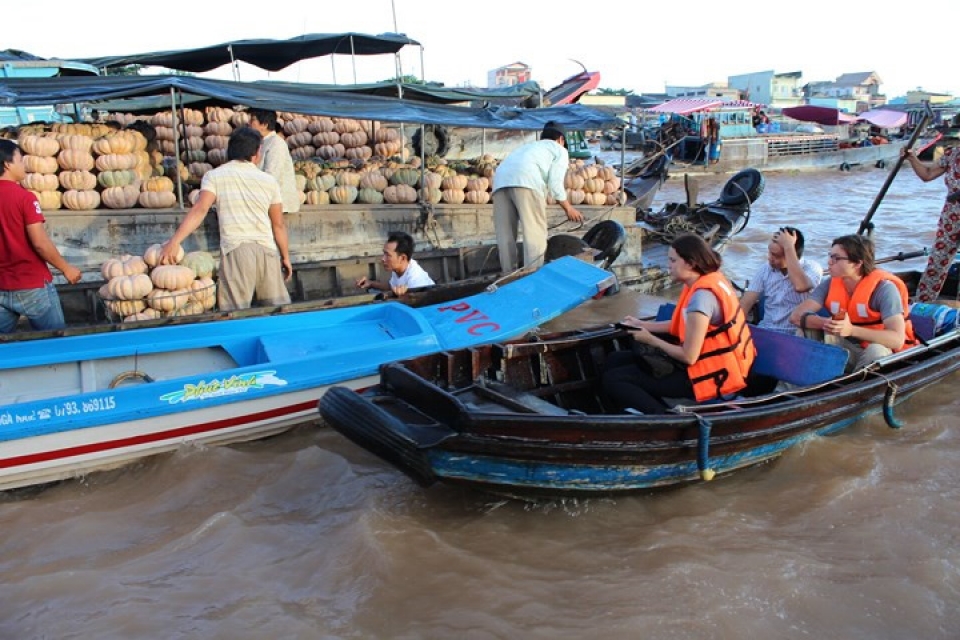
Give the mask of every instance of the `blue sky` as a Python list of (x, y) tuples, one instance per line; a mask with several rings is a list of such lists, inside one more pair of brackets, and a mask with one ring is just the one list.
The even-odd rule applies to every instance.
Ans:
[[(484, 87), (489, 69), (519, 61), (532, 66), (534, 78), (547, 89), (581, 69), (575, 60), (602, 74), (601, 87), (661, 93), (666, 85), (697, 85), (726, 80), (727, 76), (760, 71), (803, 72), (803, 81), (832, 80), (846, 72), (875, 71), (883, 81), (882, 91), (891, 99), (913, 88), (960, 95), (960, 80), (946, 35), (929, 27), (960, 24), (960, 0), (933, 0), (899, 7), (895, 13), (871, 12), (856, 5), (813, 0), (802, 3), (736, 3), (696, 0), (675, 3), (617, 2), (577, 5), (565, 10), (557, 2), (490, 0), (474, 4), (432, 0), (354, 0), (338, 3), (292, 0), (277, 4), (275, 12), (264, 14), (229, 3), (170, 0), (136, 9), (101, 5), (102, 11), (60, 0), (47, 0), (41, 17), (29, 2), (4, 3), (4, 23), (8, 28), (2, 47), (20, 49), (44, 57), (87, 57), (196, 47), (245, 38), (291, 38), (304, 33), (335, 33), (349, 31), (373, 34), (398, 31), (420, 42), (424, 48), (406, 47), (399, 56), (403, 72), (456, 86), (468, 83)], [(305, 61), (273, 74), (241, 64), (240, 80), (270, 79), (318, 83), (372, 82), (394, 76), (393, 56), (358, 57), (355, 64), (345, 55)], [(204, 75), (232, 78), (229, 67)], [(133, 16), (123, 25), (120, 15)], [(195, 9), (203, 5), (202, 18)]]

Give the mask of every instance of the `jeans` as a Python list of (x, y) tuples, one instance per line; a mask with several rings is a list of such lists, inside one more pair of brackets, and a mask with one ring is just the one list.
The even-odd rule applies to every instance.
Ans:
[(20, 316), (24, 316), (28, 319), (33, 330), (51, 330), (65, 328), (64, 316), (56, 288), (52, 282), (48, 282), (41, 288), (18, 290), (0, 290), (0, 333), (11, 333), (16, 329)]

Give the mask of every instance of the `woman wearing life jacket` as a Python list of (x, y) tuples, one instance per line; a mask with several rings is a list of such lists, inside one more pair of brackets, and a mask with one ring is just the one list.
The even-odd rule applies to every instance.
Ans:
[(684, 398), (699, 402), (732, 397), (746, 386), (746, 379), (756, 354), (750, 331), (734, 288), (720, 271), (721, 259), (700, 236), (688, 234), (674, 240), (668, 253), (669, 272), (673, 280), (684, 285), (672, 317), (669, 321), (644, 321), (628, 315), (623, 321), (636, 343), (664, 356), (671, 366), (651, 366), (649, 359), (631, 352), (613, 353), (604, 366), (601, 384), (615, 410), (657, 414), (668, 410), (663, 398)]
[[(791, 316), (791, 322), (805, 331), (812, 330), (822, 332), (824, 341), (842, 346), (850, 353), (847, 371), (857, 370), (883, 357), (915, 345), (916, 341), (908, 315), (909, 306), (907, 289), (903, 281), (890, 273), (875, 267), (874, 247), (870, 240), (860, 235), (846, 235), (833, 240), (828, 260), (828, 276), (814, 289), (809, 298), (796, 307)], [(830, 318), (816, 314), (823, 308), (830, 312)]]

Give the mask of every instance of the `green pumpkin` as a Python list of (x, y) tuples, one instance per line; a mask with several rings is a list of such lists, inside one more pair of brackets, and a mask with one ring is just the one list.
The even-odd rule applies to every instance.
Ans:
[(384, 201), (383, 193), (373, 188), (361, 188), (358, 193), (357, 201), (366, 204), (382, 204)]
[(216, 262), (214, 258), (210, 253), (203, 251), (194, 251), (186, 254), (179, 264), (182, 266), (188, 267), (193, 270), (196, 278), (211, 277), (216, 268)]
[(121, 187), (129, 185), (139, 180), (139, 176), (136, 170), (118, 170), (114, 171), (102, 171), (97, 175), (97, 180), (101, 187), (105, 188), (116, 187)]

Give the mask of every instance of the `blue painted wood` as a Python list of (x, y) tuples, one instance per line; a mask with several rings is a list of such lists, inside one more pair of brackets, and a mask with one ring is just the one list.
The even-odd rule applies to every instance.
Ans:
[[(590, 299), (611, 281), (610, 273), (571, 257), (562, 258), (523, 278), (490, 291), (432, 307), (416, 309), (394, 302), (292, 314), (0, 344), (0, 377), (29, 375), (35, 379), (35, 399), (19, 402), (0, 383), (0, 442), (238, 403), (265, 396), (310, 389), (373, 375), (383, 363), (448, 349), (460, 348), (518, 336)], [(84, 363), (129, 362), (128, 370), (153, 357), (176, 371), (177, 354), (206, 349), (229, 354), (236, 366), (200, 374), (186, 370), (152, 383), (80, 392), (78, 382), (69, 393), (45, 388), (45, 372), (52, 376), (75, 370), (81, 379)]]

